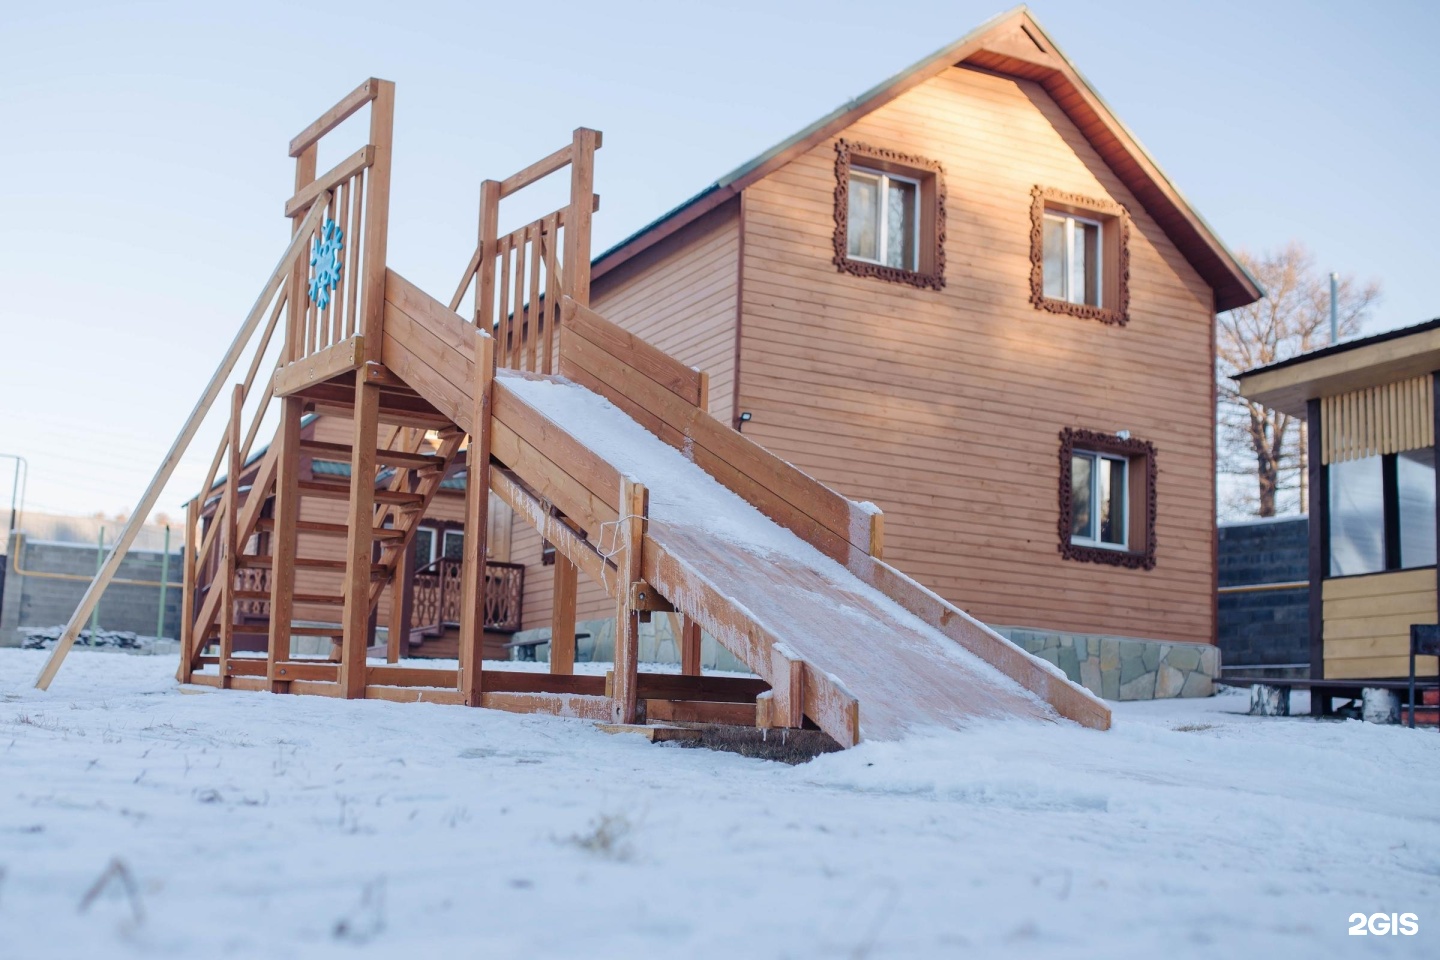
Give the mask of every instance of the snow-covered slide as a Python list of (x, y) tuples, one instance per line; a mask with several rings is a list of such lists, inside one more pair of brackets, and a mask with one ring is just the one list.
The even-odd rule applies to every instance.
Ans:
[[(500, 370), (492, 386), (492, 487), (611, 594), (630, 588), (615, 561), (622, 523), (622, 478), (642, 484), (648, 494), (640, 565), (644, 583), (732, 651), (773, 688), (758, 712), (774, 726), (797, 726), (802, 713), (845, 746), (863, 739), (894, 739), (917, 727), (958, 727), (975, 718), (1067, 719), (1101, 729), (1109, 727), (1110, 711), (1097, 698), (881, 560), (882, 516), (872, 507), (847, 500), (704, 412), (705, 377), (569, 299), (563, 303), (559, 377)], [(472, 429), (475, 328), (392, 273), (386, 294), (400, 309), (387, 309), (383, 358), (387, 367), (466, 430)]]

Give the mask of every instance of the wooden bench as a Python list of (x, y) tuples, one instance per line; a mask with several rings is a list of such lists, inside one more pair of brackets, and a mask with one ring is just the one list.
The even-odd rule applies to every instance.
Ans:
[[(1318, 717), (1337, 716), (1368, 719), (1386, 716), (1393, 719), (1376, 719), (1375, 722), (1399, 722), (1399, 695), (1401, 691), (1440, 689), (1440, 679), (1415, 680), (1413, 688), (1411, 679), (1346, 679), (1328, 680), (1230, 676), (1215, 680), (1222, 685), (1251, 688), (1251, 716), (1290, 716), (1290, 692), (1297, 688), (1312, 691), (1311, 715)], [(1335, 709), (1331, 702), (1335, 697), (1352, 700), (1351, 705)], [(1358, 712), (1354, 704), (1361, 702)]]

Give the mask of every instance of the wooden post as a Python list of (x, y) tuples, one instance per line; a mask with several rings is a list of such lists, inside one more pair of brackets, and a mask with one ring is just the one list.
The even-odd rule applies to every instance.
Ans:
[(594, 154), (600, 143), (600, 132), (586, 128), (577, 128), (573, 133), (572, 150), (570, 203), (566, 211), (565, 230), (565, 248), (562, 268), (563, 292), (584, 306), (590, 304), (591, 232), (593, 210)]
[(277, 452), (274, 528), (271, 535), (270, 614), (267, 660), (267, 678), (271, 692), (285, 692), (290, 685), (277, 674), (277, 663), (290, 659), (295, 583), (295, 562), (298, 549), (300, 434), (304, 400), (296, 397), (284, 397), (281, 402), (280, 423), (276, 436)]
[[(1307, 420), (1309, 427), (1307, 459), (1308, 481), (1309, 588), (1310, 680), (1323, 679), (1325, 675), (1323, 629), (1323, 583), (1329, 572), (1328, 470), (1323, 462), (1323, 428), (1320, 399), (1309, 399), (1307, 403)], [(1311, 715), (1324, 716), (1328, 698), (1314, 692), (1311, 699)]]
[(702, 633), (700, 625), (687, 616), (683, 616), (681, 620), (682, 624), (679, 640), (681, 664), (681, 671), (683, 675), (696, 676), (701, 675), (701, 647)]
[(479, 235), (478, 239), (479, 259), (475, 299), (475, 323), (477, 328), (490, 335), (494, 335), (495, 311), (496, 260), (498, 241), (498, 207), (500, 199), (501, 182), (487, 179), (481, 186)]
[(555, 555), (550, 646), (550, 670), (551, 674), (570, 675), (574, 673), (576, 638), (576, 598), (578, 569), (575, 564), (557, 551)]
[(361, 699), (364, 695), (370, 607), (369, 598), (372, 571), (375, 473), (378, 438), (378, 414), (379, 388), (368, 381), (365, 367), (355, 370), (355, 403), (353, 413), (350, 496), (346, 558), (340, 678), (342, 696)]
[(638, 612), (632, 605), (632, 585), (642, 579), (642, 549), (648, 506), (648, 493), (645, 487), (627, 476), (621, 475), (616, 557), (618, 578), (616, 604), (616, 625), (612, 706), (612, 722), (629, 724), (637, 722), (638, 656)]
[[(288, 321), (282, 363), (300, 359), (306, 354), (307, 320), (310, 301), (307, 287), (308, 273), (308, 257), (302, 256), (296, 259), (290, 275), (286, 309)], [(318, 146), (312, 143), (296, 158), (295, 189), (297, 194), (315, 180)], [(310, 231), (305, 230), (303, 219), (296, 216), (293, 236), (301, 242), (303, 251), (308, 244)], [(310, 210), (323, 205), (318, 198)]]
[(235, 622), (234, 592), (240, 546), (237, 542), (238, 536), (239, 493), (242, 465), (239, 454), (241, 439), (241, 419), (245, 397), (243, 384), (235, 384), (232, 393), (232, 404), (227, 437), (228, 455), (226, 484), (223, 493), (224, 530), (222, 543), (221, 578), (222, 599), (220, 603), (219, 624), (220, 638), (218, 664), (221, 689), (231, 686), (227, 665), (232, 654)]
[(408, 653), (409, 636), (413, 605), (414, 549), (401, 549), (395, 563), (391, 587), (391, 603), (387, 642), (387, 663), (397, 663), (403, 653)]
[(392, 81), (376, 80), (375, 95), (370, 106), (370, 125), (369, 142), (374, 148), (374, 161), (368, 172), (369, 188), (365, 201), (360, 330), (364, 338), (366, 362), (380, 362), (381, 358), (391, 170), (392, 160), (395, 85)]
[(462, 541), (462, 592), (459, 649), (460, 674), (459, 683), (464, 702), (471, 706), (480, 706), (482, 693), (483, 642), (486, 619), (486, 562), (490, 481), (489, 476), (492, 386), (495, 366), (495, 340), (482, 328), (475, 333), (473, 403), (470, 440), (466, 462), (466, 495), (465, 534)]
[(180, 636), (180, 663), (175, 677), (179, 683), (191, 683), (195, 653), (195, 592), (197, 587), (196, 566), (198, 542), (199, 508), (208, 491), (202, 490), (187, 504), (182, 561), (182, 590)]

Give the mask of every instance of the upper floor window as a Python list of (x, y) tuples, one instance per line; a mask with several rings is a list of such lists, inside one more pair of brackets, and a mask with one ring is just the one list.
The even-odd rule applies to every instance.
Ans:
[(944, 287), (944, 260), (943, 234), (945, 194), (942, 167), (936, 162), (842, 140), (836, 143), (836, 166), (834, 262), (841, 272), (935, 289)]
[(846, 255), (850, 258), (911, 271), (916, 270), (919, 241), (919, 221), (917, 207), (920, 190), (919, 180), (853, 166), (850, 173)]
[(1031, 276), (1032, 302), (1037, 308), (1100, 320), (1106, 323), (1123, 325), (1128, 322), (1129, 222), (1125, 209), (1112, 201), (1083, 197), (1037, 186), (1032, 189)]
[(1155, 562), (1156, 465), (1154, 444), (1129, 437), (1128, 433), (1112, 434), (1068, 428), (1061, 430), (1059, 548), (1063, 558), (1141, 569), (1152, 569)]
[(1102, 240), (1103, 225), (1099, 221), (1070, 214), (1047, 211), (1044, 216), (1044, 260), (1043, 271), (1045, 296), (1078, 304), (1101, 306)]

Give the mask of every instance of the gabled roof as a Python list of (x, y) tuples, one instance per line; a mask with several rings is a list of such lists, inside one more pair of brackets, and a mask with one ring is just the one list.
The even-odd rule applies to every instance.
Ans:
[(733, 171), (595, 258), (592, 275), (596, 278), (678, 231), (808, 150), (835, 135), (869, 113), (956, 65), (968, 65), (1041, 84), (1082, 133), (1216, 293), (1217, 310), (1227, 310), (1259, 300), (1264, 292), (1163, 173), (1160, 168), (1022, 5), (987, 21), (977, 29), (860, 95)]

